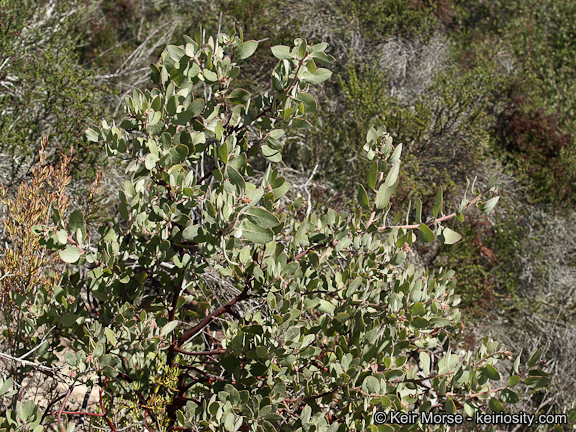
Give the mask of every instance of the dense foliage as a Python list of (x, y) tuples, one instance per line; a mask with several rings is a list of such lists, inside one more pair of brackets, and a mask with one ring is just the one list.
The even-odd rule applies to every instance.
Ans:
[[(384, 408), (366, 395), (362, 380), (385, 375), (379, 389), (423, 410), (428, 399), (441, 411), (451, 405), (424, 376), (425, 352), (430, 356), (430, 374), (438, 373), (440, 358), (456, 354), (460, 366), (482, 371), (482, 340), (489, 334), (508, 348), (487, 344), (503, 359), (494, 365), (500, 377), (513, 367), (508, 349), (527, 363), (531, 351), (541, 348), (528, 364), (552, 373), (534, 372), (527, 384), (514, 386), (520, 401), (508, 412), (574, 413), (576, 331), (573, 223), (575, 166), (572, 105), (574, 8), (571, 2), (407, 0), (309, 0), (302, 2), (258, 0), (174, 2), (130, 0), (23, 2), (8, 0), (0, 4), (0, 130), (4, 250), (0, 260), (0, 298), (2, 302), (2, 410), (28, 422), (85, 428), (135, 423), (176, 426), (178, 407), (190, 414), (183, 397), (193, 397), (197, 412), (205, 412), (200, 400), (223, 391), (217, 381), (237, 387), (243, 403), (252, 379), (258, 380), (255, 392), (282, 418), (269, 422), (293, 426), (306, 406), (332, 423), (346, 416), (373, 426), (372, 410)], [(311, 56), (310, 47), (325, 47), (333, 77), (317, 62), (299, 70), (312, 75), (320, 68), (325, 76), (279, 84), (280, 77), (293, 74), (298, 58), (279, 59), (277, 44), (289, 46), (301, 37), (316, 43), (293, 55)], [(475, 195), (477, 187), (465, 187), (469, 177), (484, 191), (494, 172), (503, 172), (493, 194), (503, 195), (492, 213), (467, 211), (466, 220), (444, 219), (441, 208), (457, 209), (464, 193)], [(395, 329), (396, 344), (369, 362), (358, 344), (378, 326)], [(457, 412), (475, 407), (482, 411), (490, 400), (468, 391), (446, 391)], [(360, 355), (356, 387), (342, 382), (334, 367), (349, 355)], [(242, 381), (224, 360), (241, 334), (250, 353), (239, 363)], [(352, 390), (339, 399), (294, 386), (295, 380)], [(428, 327), (413, 326), (415, 318), (442, 322), (427, 336), (438, 348), (416, 346)], [(212, 314), (202, 333), (181, 342), (177, 336)], [(444, 283), (450, 311), (431, 310)], [(432, 241), (416, 221), (415, 206), (440, 241)], [(267, 380), (280, 374), (286, 387), (284, 400)], [(452, 246), (438, 230), (462, 232), (463, 240)], [(261, 189), (265, 192), (256, 205), (236, 201)], [(420, 273), (428, 298), (411, 297)], [(390, 314), (391, 294), (402, 295), (399, 313)], [(254, 404), (242, 429), (261, 420)], [(185, 51), (191, 42), (200, 63), (198, 72)], [(138, 356), (153, 346), (161, 353), (143, 360)], [(462, 325), (454, 309), (456, 296), (461, 298)], [(479, 352), (478, 363), (466, 361), (466, 352)], [(392, 187), (385, 181), (391, 168), (398, 180)], [(290, 342), (285, 338), (286, 328), (300, 329)], [(296, 356), (293, 366), (278, 366), (290, 355)], [(221, 30), (234, 25), (239, 33), (225, 36)], [(506, 388), (496, 399), (513, 402)], [(84, 129), (98, 120), (98, 125), (82, 140)], [(223, 310), (249, 286), (249, 294)], [(373, 147), (385, 136), (390, 148)], [(357, 291), (351, 298), (344, 289), (352, 284)], [(185, 40), (201, 23), (205, 30)], [(129, 334), (142, 333), (132, 347)], [(145, 362), (157, 367), (137, 373)], [(363, 396), (371, 408), (357, 408)], [(266, 367), (260, 376), (245, 371)], [(396, 232), (391, 225), (415, 226)], [(188, 356), (175, 350), (209, 354)], [(231, 402), (223, 395), (214, 406)], [(257, 242), (274, 240), (275, 248)], [(465, 385), (461, 378), (446, 385)], [(352, 245), (342, 247), (346, 234)], [(346, 344), (336, 336), (347, 333)]]
[[(444, 216), (442, 190), (438, 191), (431, 219), (423, 216), (420, 201), (415, 202), (415, 211), (388, 216), (398, 182), (402, 145), (395, 146), (384, 128), (369, 128), (364, 149), (371, 164), (366, 184), (376, 195), (371, 199), (362, 184), (357, 184), (358, 211), (354, 215), (329, 209), (322, 215), (294, 216), (303, 198), (284, 200), (291, 187), (272, 165), (280, 161), (286, 127), (310, 128), (305, 116), (318, 108), (307, 88), (330, 78), (330, 70), (319, 67), (334, 60), (324, 52), (328, 44), (310, 45), (298, 38), (294, 47), (274, 46), (271, 51), (279, 61), (272, 75), (273, 92), (255, 95), (233, 85), (241, 62), (253, 54), (259, 43), (231, 34), (205, 40), (200, 32), (183, 46), (169, 45), (151, 74), (157, 88), (144, 92), (136, 90), (126, 100), (127, 118), (118, 127), (103, 120), (101, 127), (87, 131), (89, 141), (105, 143), (107, 154), (126, 156), (127, 171), (133, 173), (120, 194), (119, 215), (109, 225), (102, 226), (94, 244), (89, 237), (80, 209), (67, 214), (55, 208), (49, 225), (36, 225), (31, 229), (41, 236), (41, 244), (56, 252), (68, 266), (61, 284), (49, 290), (47, 283), (35, 283), (36, 292), (20, 292), (14, 299), (33, 313), (22, 316), (27, 331), (45, 329), (36, 356), (46, 361), (65, 339), (71, 344), (63, 354), (70, 371), (64, 380), (70, 389), (81, 384), (102, 388), (95, 422), (113, 429), (144, 424), (156, 430), (311, 430), (379, 430), (376, 411), (438, 410), (454, 415), (459, 407), (472, 417), (476, 411), (503, 411), (501, 403), (519, 400), (511, 388), (522, 382), (535, 389), (548, 383), (546, 374), (535, 369), (538, 353), (534, 354), (526, 368), (515, 362), (508, 385), (492, 389), (490, 381), (500, 381), (500, 374), (494, 367), (498, 359), (511, 355), (497, 343), (485, 339), (477, 353), (459, 351), (449, 336), (459, 322), (454, 272), (446, 270), (434, 277), (404, 262), (415, 241), (455, 243), (462, 237), (442, 223), (475, 205), (489, 213), (500, 197), (485, 198), (472, 184), (473, 199), (464, 198), (455, 213)], [(31, 409), (29, 417), (8, 410), (7, 426), (38, 422), (38, 413)], [(63, 406), (59, 411), (45, 411), (41, 424), (61, 421), (62, 414), (81, 416)], [(258, 158), (265, 158), (267, 167), (258, 184), (250, 182)], [(418, 430), (417, 423), (403, 429)], [(205, 172), (204, 160), (213, 168)], [(492, 190), (496, 177), (486, 187)]]

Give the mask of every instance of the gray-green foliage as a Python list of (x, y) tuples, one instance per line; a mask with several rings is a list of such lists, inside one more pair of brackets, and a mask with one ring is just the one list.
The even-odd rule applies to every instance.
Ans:
[[(306, 116), (318, 108), (308, 88), (330, 78), (330, 70), (320, 67), (334, 61), (325, 51), (327, 44), (310, 45), (298, 38), (293, 47), (277, 46), (271, 49), (278, 62), (272, 73), (272, 91), (256, 95), (234, 86), (234, 77), (259, 44), (233, 32), (204, 40), (200, 32), (181, 46), (168, 46), (159, 63), (152, 66), (155, 89), (143, 92), (136, 90), (126, 100), (126, 120), (106, 122), (86, 133), (90, 141), (104, 144), (108, 155), (123, 158), (131, 176), (120, 193), (118, 217), (100, 229), (97, 241), (88, 237), (83, 214), (76, 210), (69, 216), (54, 214), (52, 226), (36, 227), (45, 245), (70, 264), (60, 287), (54, 293), (40, 292), (27, 323), (56, 328), (71, 344), (64, 357), (76, 382), (103, 387), (101, 417), (90, 417), (95, 424), (124, 427), (145, 421), (152, 430), (197, 430), (306, 431), (399, 430), (399, 426), (376, 425), (373, 415), (380, 410), (463, 412), (501, 410), (501, 403), (518, 400), (512, 388), (522, 381), (531, 389), (546, 385), (548, 378), (532, 360), (527, 367), (514, 362), (509, 383), (496, 391), (490, 384), (502, 378), (495, 366), (499, 359), (511, 355), (497, 343), (486, 339), (475, 353), (450, 344), (459, 324), (458, 297), (454, 294), (455, 272), (445, 269), (435, 276), (406, 262), (411, 246), (417, 241), (455, 243), (461, 236), (442, 224), (475, 205), (489, 212), (498, 198), (479, 192), (473, 184), (456, 212), (445, 216), (442, 192), (438, 191), (431, 217), (423, 214), (420, 202), (396, 215), (389, 214), (398, 179), (402, 149), (383, 128), (369, 128), (364, 149), (370, 164), (366, 185), (357, 185), (358, 213), (352, 214), (330, 210), (300, 218), (296, 216), (301, 200), (291, 200), (290, 187), (275, 165), (280, 162), (287, 128), (311, 128)], [(266, 166), (263, 176), (255, 176), (252, 167), (255, 163)], [(416, 423), (401, 430), (420, 430)], [(44, 353), (38, 360), (56, 360)]]

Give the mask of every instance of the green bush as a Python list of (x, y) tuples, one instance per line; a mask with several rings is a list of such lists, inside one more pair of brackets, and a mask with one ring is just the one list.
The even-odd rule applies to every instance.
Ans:
[[(200, 32), (181, 46), (169, 45), (157, 65), (152, 65), (154, 90), (136, 90), (126, 100), (126, 120), (106, 123), (87, 131), (89, 141), (103, 144), (108, 155), (122, 158), (131, 176), (119, 193), (118, 215), (90, 238), (82, 211), (76, 210), (67, 215), (54, 212), (50, 224), (34, 226), (42, 244), (68, 264), (61, 283), (51, 292), (40, 286), (26, 311), (21, 330), (49, 341), (41, 351), (27, 348), (27, 371), (42, 361), (55, 365), (54, 351), (62, 350), (69, 374), (52, 376), (71, 389), (80, 384), (100, 388), (98, 404), (89, 411), (71, 411), (66, 397), (50, 399), (42, 423), (63, 425), (64, 419), (83, 417), (99, 427), (159, 430), (298, 431), (399, 430), (400, 426), (383, 426), (379, 412), (412, 411), (474, 416), (475, 412), (503, 411), (503, 404), (519, 400), (512, 388), (522, 381), (530, 390), (546, 385), (548, 376), (539, 370), (539, 352), (531, 356), (527, 366), (520, 366), (520, 356), (510, 369), (511, 379), (495, 387), (503, 372), (494, 366), (512, 353), (486, 338), (476, 352), (463, 351), (451, 337), (460, 324), (454, 271), (446, 269), (434, 276), (408, 263), (407, 257), (415, 242), (454, 244), (462, 237), (445, 225), (472, 206), (489, 213), (499, 199), (493, 195), (495, 177), (481, 194), (473, 184), (454, 213), (444, 215), (442, 192), (437, 193), (430, 218), (424, 215), (419, 201), (404, 213), (390, 214), (391, 200), (397, 188), (402, 149), (383, 128), (369, 128), (363, 149), (370, 164), (365, 182), (356, 186), (357, 213), (326, 211), (299, 219), (296, 215), (302, 199), (294, 196), (276, 164), (281, 161), (286, 129), (311, 127), (306, 117), (318, 107), (308, 88), (330, 78), (330, 70), (320, 67), (333, 61), (323, 44), (310, 45), (298, 38), (293, 47), (273, 46), (272, 53), (279, 60), (272, 74), (272, 91), (256, 95), (235, 86), (235, 78), (259, 43), (243, 40), (232, 32), (204, 40)], [(6, 411), (5, 427), (18, 424), (24, 410)], [(420, 430), (421, 425), (414, 422), (401, 430)], [(260, 176), (252, 168), (257, 164), (267, 167)], [(32, 405), (25, 410), (29, 418), (37, 417)], [(428, 430), (445, 430), (439, 423)], [(10, 382), (0, 391), (10, 391)]]

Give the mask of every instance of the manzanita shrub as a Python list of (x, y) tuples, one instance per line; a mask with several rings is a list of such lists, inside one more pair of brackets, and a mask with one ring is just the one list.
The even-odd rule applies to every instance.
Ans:
[[(118, 217), (91, 235), (81, 210), (67, 216), (54, 212), (51, 225), (35, 226), (45, 247), (58, 252), (67, 267), (62, 283), (34, 309), (38, 327), (57, 328), (49, 337), (54, 348), (63, 340), (70, 341), (63, 355), (70, 369), (68, 384), (99, 388), (99, 402), (80, 411), (69, 411), (65, 397), (49, 402), (43, 422), (84, 421), (113, 430), (264, 431), (339, 431), (444, 430), (446, 424), (380, 424), (394, 412), (437, 413), (449, 422), (457, 414), (474, 417), (476, 412), (500, 412), (504, 404), (519, 401), (512, 388), (521, 382), (531, 389), (547, 384), (546, 374), (538, 370), (538, 352), (522, 367), (519, 356), (505, 380), (494, 364), (511, 353), (487, 338), (476, 353), (464, 351), (452, 337), (459, 327), (455, 272), (447, 269), (433, 276), (409, 263), (410, 248), (415, 241), (454, 243), (462, 238), (444, 224), (472, 206), (489, 212), (499, 199), (494, 193), (495, 177), (482, 193), (471, 185), (472, 199), (465, 195), (454, 213), (444, 215), (441, 189), (431, 216), (422, 215), (420, 200), (397, 215), (388, 214), (399, 177), (402, 144), (395, 146), (384, 128), (368, 130), (364, 150), (371, 163), (365, 185), (357, 185), (357, 210), (349, 213), (322, 208), (305, 216), (298, 210), (303, 200), (294, 195), (277, 167), (288, 128), (311, 128), (305, 116), (318, 108), (308, 88), (330, 78), (330, 70), (320, 67), (333, 61), (325, 43), (311, 45), (297, 38), (293, 47), (277, 46), (271, 49), (278, 61), (268, 93), (254, 94), (233, 85), (244, 61), (254, 53), (258, 44), (233, 31), (203, 40), (201, 31), (182, 46), (168, 46), (157, 65), (152, 65), (155, 88), (126, 97), (126, 119), (86, 131), (88, 140), (104, 144), (108, 155), (122, 158), (131, 177), (119, 194)], [(264, 167), (263, 173), (255, 173), (254, 166)]]

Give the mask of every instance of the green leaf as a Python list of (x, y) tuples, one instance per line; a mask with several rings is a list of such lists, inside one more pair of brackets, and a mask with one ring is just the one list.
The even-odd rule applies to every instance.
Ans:
[(109, 328), (105, 326), (104, 331), (106, 338), (110, 344), (114, 347), (118, 346), (117, 345), (117, 341), (115, 333)]
[(488, 375), (488, 378), (495, 381), (500, 380), (500, 375), (498, 371), (491, 365), (488, 364), (485, 368), (486, 374), (487, 377)]
[(524, 384), (529, 387), (534, 389), (546, 387), (549, 384), (550, 380), (548, 377), (538, 376), (530, 376), (524, 380)]
[(271, 149), (279, 151), (280, 150), (282, 150), (283, 146), (283, 144), (279, 141), (273, 137), (269, 136), (266, 139), (267, 144)]
[(435, 205), (433, 208), (433, 216), (435, 220), (439, 214), (441, 214), (443, 206), (443, 192), (442, 187), (440, 187), (437, 192), (435, 198)]
[(332, 63), (335, 59), (333, 56), (325, 54), (324, 52), (314, 52), (310, 55), (317, 63), (322, 64), (327, 64)]
[(510, 374), (518, 374), (519, 372), (519, 365), (520, 365), (522, 350), (519, 355), (517, 357), (514, 363), (511, 371)]
[(502, 392), (501, 398), (503, 402), (508, 403), (515, 403), (519, 402), (519, 400), (518, 396), (515, 392), (508, 389), (504, 389)]
[(528, 366), (530, 367), (534, 367), (540, 358), (541, 354), (541, 350), (540, 349), (536, 349), (531, 355), (529, 358), (528, 362)]
[(78, 361), (78, 360), (74, 354), (70, 352), (65, 352), (64, 357), (65, 360), (68, 365), (72, 366), (76, 366)]
[(85, 133), (86, 137), (89, 141), (95, 142), (98, 143), (100, 134), (92, 129), (87, 129)]
[(277, 59), (282, 60), (287, 59), (285, 60), (290, 60), (294, 58), (294, 57), (291, 53), (291, 49), (287, 46), (281, 45), (271, 47), (272, 53)]
[(242, 225), (242, 238), (251, 242), (262, 244), (268, 243), (274, 239), (273, 231), (269, 228), (264, 228), (256, 225), (250, 222), (245, 220)]
[(182, 233), (182, 238), (187, 241), (200, 241), (203, 236), (203, 230), (200, 226), (196, 225), (190, 225), (186, 227)]
[(403, 146), (401, 142), (399, 145), (397, 145), (388, 161), (388, 163), (395, 165), (400, 159), (402, 151)]
[(426, 310), (422, 302), (417, 302), (410, 309), (412, 314), (416, 316), (421, 316), (426, 314)]
[(186, 125), (191, 120), (201, 114), (204, 109), (204, 99), (196, 99), (190, 103), (186, 110), (176, 114), (175, 115), (172, 121), (173, 124), (178, 125)]
[(319, 311), (327, 314), (331, 316), (333, 316), (334, 315), (335, 307), (333, 304), (326, 300), (320, 298), (320, 302), (317, 308)]
[(513, 387), (519, 383), (521, 379), (518, 375), (512, 375), (509, 379), (509, 386), (512, 387)]
[(253, 55), (256, 50), (258, 46), (258, 42), (254, 40), (250, 40), (245, 42), (235, 49), (234, 54), (236, 58), (241, 59), (245, 59)]
[(425, 375), (429, 375), (430, 373), (430, 363), (431, 365), (429, 353), (422, 351), (419, 356), (421, 366), (423, 371)]
[(500, 402), (495, 398), (491, 398), (489, 402), (489, 406), (492, 411), (496, 413), (500, 413), (504, 412), (504, 408)]
[(179, 62), (182, 57), (186, 54), (184, 49), (178, 46), (172, 45), (168, 45), (166, 48), (170, 57), (176, 62)]
[(323, 82), (327, 80), (331, 77), (332, 73), (330, 70), (323, 68), (318, 68), (314, 74), (307, 70), (303, 72), (300, 76), (303, 83), (318, 84)]
[(293, 123), (294, 121), (294, 126), (299, 129), (306, 130), (308, 130), (312, 128), (312, 126), (310, 122), (308, 120), (300, 118), (294, 118)]
[(451, 228), (444, 227), (441, 232), (439, 236), (439, 237), (443, 244), (452, 244), (456, 243), (462, 239), (462, 236), (458, 233), (450, 229)]
[(223, 144), (218, 147), (218, 155), (222, 161), (223, 162), (226, 164), (228, 162), (228, 158), (229, 154), (228, 151), (228, 147), (226, 143)]
[(0, 388), (0, 396), (8, 392), (11, 387), (13, 383), (13, 379), (10, 377), (4, 382), (3, 382)]
[(400, 265), (405, 261), (406, 257), (406, 252), (402, 251), (400, 251), (394, 255), (390, 261), (390, 264), (393, 265)]
[(315, 112), (317, 108), (317, 103), (316, 101), (310, 94), (302, 92), (302, 93), (297, 94), (296, 99), (303, 103), (304, 109), (304, 113), (308, 113)]
[(389, 184), (384, 183), (382, 184), (381, 184), (377, 194), (376, 201), (376, 208), (379, 209), (383, 209), (387, 207), (389, 203), (390, 197), (390, 189), (388, 185)]
[(280, 152), (271, 148), (267, 145), (262, 145), (261, 148), (262, 154), (264, 157), (272, 162), (279, 162), (282, 160), (282, 156)]
[(454, 403), (451, 398), (447, 396), (447, 399), (445, 403), (444, 402), (444, 407), (447, 413), (452, 414), (454, 414), (456, 411), (456, 407)]
[(378, 168), (378, 163), (377, 161), (373, 161), (369, 170), (367, 179), (368, 181), (368, 185), (371, 189), (375, 191), (376, 184), (377, 180)]
[(279, 225), (279, 220), (275, 215), (261, 207), (251, 207), (245, 211), (246, 217), (249, 221), (258, 226), (264, 228), (273, 228)]
[(432, 232), (428, 226), (423, 223), (421, 223), (419, 227), (418, 236), (418, 238), (422, 241), (426, 243), (434, 241), (435, 237), (434, 233)]
[(356, 186), (357, 194), (357, 198), (359, 205), (363, 208), (367, 210), (369, 209), (369, 204), (367, 192), (361, 184), (357, 184)]
[(498, 196), (497, 196), (490, 199), (484, 203), (480, 204), (478, 207), (482, 212), (487, 213), (491, 212), (497, 203), (500, 197)]
[(172, 147), (166, 155), (162, 158), (160, 163), (162, 166), (169, 167), (180, 163), (187, 158), (189, 149), (187, 145), (181, 144)]
[(421, 219), (422, 209), (422, 203), (420, 199), (416, 199), (415, 204), (415, 221), (418, 225), (419, 224), (423, 221)]
[(228, 97), (231, 103), (238, 105), (243, 105), (245, 107), (252, 95), (251, 93), (243, 89), (239, 88), (237, 88), (232, 91)]
[(165, 336), (169, 334), (178, 326), (179, 322), (178, 320), (173, 320), (164, 325), (160, 332), (161, 336)]
[(82, 253), (77, 247), (72, 246), (60, 251), (59, 252), (60, 258), (66, 263), (73, 263), (77, 262), (80, 257)]
[(372, 127), (370, 127), (367, 132), (366, 138), (366, 142), (369, 143), (373, 142), (372, 141), (376, 142), (378, 139), (378, 134), (376, 130)]
[(487, 185), (487, 189), (490, 190), (495, 186), (499, 178), (500, 174), (499, 172), (491, 177)]
[(474, 406), (469, 402), (465, 402), (464, 405), (464, 409), (466, 413), (469, 417), (474, 417), (475, 415), (476, 410)]
[(236, 187), (238, 195), (242, 195), (245, 190), (245, 182), (243, 176), (235, 169), (230, 166), (226, 166), (226, 175), (231, 183)]
[(78, 316), (72, 313), (64, 313), (60, 318), (60, 323), (65, 327), (70, 327), (75, 323)]
[(379, 394), (380, 392), (380, 383), (379, 379), (373, 376), (368, 376), (364, 381), (362, 387), (364, 387), (368, 393), (373, 394)]
[(429, 321), (423, 318), (419, 317), (415, 317), (412, 321), (412, 325), (416, 328), (421, 329), (429, 327), (430, 325)]
[(396, 162), (391, 169), (388, 174), (385, 181), (386, 185), (390, 187), (392, 187), (396, 182), (398, 178), (399, 170), (400, 166), (400, 162)]

